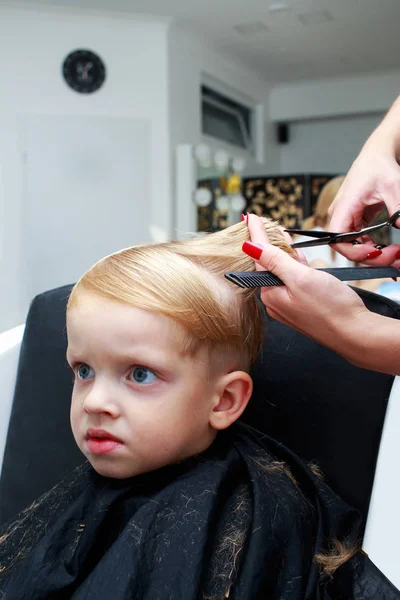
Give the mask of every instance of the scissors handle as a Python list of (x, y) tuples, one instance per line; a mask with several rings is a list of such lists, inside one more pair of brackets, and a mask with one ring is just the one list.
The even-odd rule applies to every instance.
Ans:
[(397, 229), (400, 229), (400, 227), (396, 226), (395, 223), (400, 216), (400, 210), (396, 210), (390, 218), (388, 222), (388, 225), (393, 227)]

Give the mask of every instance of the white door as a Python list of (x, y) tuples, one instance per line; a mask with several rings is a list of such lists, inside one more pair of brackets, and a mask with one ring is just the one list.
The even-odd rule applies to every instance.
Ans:
[(24, 309), (36, 294), (57, 286), (75, 282), (91, 265), (102, 257), (124, 247), (150, 241), (149, 226), (150, 168), (150, 125), (148, 121), (128, 119), (117, 119), (99, 116), (58, 116), (24, 115), (18, 120), (19, 140), (23, 158), (23, 249), (22, 260)]

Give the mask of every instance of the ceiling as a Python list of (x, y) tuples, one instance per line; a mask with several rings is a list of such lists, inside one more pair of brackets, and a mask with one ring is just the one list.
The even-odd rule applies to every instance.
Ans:
[(383, 71), (400, 68), (400, 0), (66, 0), (25, 0), (25, 4), (77, 7), (84, 9), (130, 12), (172, 17), (180, 24), (208, 45), (212, 45), (222, 53), (243, 63), (269, 81), (280, 82)]

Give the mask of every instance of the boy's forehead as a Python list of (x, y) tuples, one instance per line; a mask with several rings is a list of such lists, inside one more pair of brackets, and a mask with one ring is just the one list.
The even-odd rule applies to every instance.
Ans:
[(81, 294), (67, 311), (67, 329), (69, 349), (89, 343), (97, 341), (101, 343), (108, 339), (115, 344), (116, 350), (118, 346), (130, 347), (138, 346), (150, 348), (161, 348), (167, 352), (173, 352), (183, 356), (185, 352), (185, 342), (187, 338), (187, 333), (183, 327), (173, 319), (159, 313), (147, 310), (85, 292)]

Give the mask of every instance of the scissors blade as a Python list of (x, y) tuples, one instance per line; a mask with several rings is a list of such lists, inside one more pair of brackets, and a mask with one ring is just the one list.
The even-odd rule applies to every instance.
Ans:
[(364, 228), (357, 232), (352, 232), (340, 234), (336, 234), (335, 243), (348, 242), (354, 241), (354, 240), (365, 235), (368, 235), (386, 226), (388, 226), (386, 222), (382, 224), (380, 224)]
[(318, 239), (305, 242), (299, 242), (292, 244), (292, 247), (298, 248), (315, 246), (322, 245), (342, 243), (347, 243), (352, 242), (363, 236), (379, 229), (385, 225), (379, 224), (381, 225), (372, 226), (361, 230), (357, 232), (339, 233), (327, 232), (323, 232), (325, 236)]
[(291, 247), (296, 248), (304, 248), (323, 245), (328, 245), (332, 243), (333, 243), (333, 238), (329, 236), (327, 237), (322, 238), (306, 241), (300, 242), (296, 242), (292, 244), (291, 243)]
[(285, 229), (284, 231), (289, 233), (290, 234), (303, 235), (307, 237), (316, 238), (324, 238), (328, 236), (334, 236), (339, 234), (324, 231), (314, 230), (289, 229)]
[(388, 221), (378, 224), (366, 227), (356, 232), (337, 233), (326, 231), (303, 230), (299, 229), (286, 229), (284, 230), (290, 234), (298, 234), (319, 239), (302, 242), (296, 242), (292, 244), (292, 247), (297, 248), (303, 248), (321, 245), (325, 245), (356, 241), (359, 238), (365, 235), (368, 235), (384, 227), (396, 227), (395, 224), (396, 220), (400, 217), (400, 210), (397, 210)]

